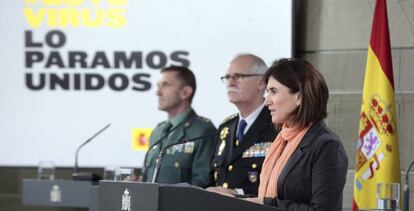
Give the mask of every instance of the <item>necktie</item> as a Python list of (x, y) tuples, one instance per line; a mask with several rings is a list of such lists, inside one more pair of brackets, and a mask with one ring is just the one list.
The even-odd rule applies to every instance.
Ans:
[(167, 121), (163, 130), (163, 135), (165, 136), (169, 133), (171, 128), (172, 128), (172, 124), (168, 121), (168, 123)]
[(172, 125), (168, 120), (165, 124), (164, 128), (162, 129), (161, 138), (159, 138), (160, 143), (159, 144), (160, 149), (164, 148), (163, 147), (163, 143), (165, 142), (164, 139), (166, 139), (171, 131)]
[(242, 119), (239, 124), (239, 126), (237, 132), (236, 137), (239, 143), (240, 142), (241, 142), (244, 136), (244, 131), (247, 125), (247, 122), (243, 119)]

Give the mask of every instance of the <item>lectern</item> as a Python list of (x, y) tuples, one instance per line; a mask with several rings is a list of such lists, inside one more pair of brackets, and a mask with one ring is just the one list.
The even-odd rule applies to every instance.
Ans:
[(49, 180), (27, 179), (23, 179), (22, 186), (22, 204), (24, 205), (41, 206), (70, 207), (89, 208), (89, 211), (97, 211), (98, 186), (92, 182), (84, 181), (60, 180)]
[(239, 199), (224, 196), (195, 187), (187, 185), (168, 185), (149, 183), (123, 182), (101, 181), (99, 185), (98, 211), (235, 211), (283, 211), (280, 209), (258, 204)]

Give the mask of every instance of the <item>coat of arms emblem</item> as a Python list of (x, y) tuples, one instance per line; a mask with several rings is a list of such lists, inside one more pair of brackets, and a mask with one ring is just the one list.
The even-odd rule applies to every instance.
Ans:
[(131, 211), (131, 196), (127, 188), (126, 188), (122, 196), (121, 206), (121, 210), (124, 211)]
[(61, 202), (62, 196), (61, 191), (58, 185), (54, 184), (50, 192), (50, 200), (51, 202), (55, 202), (57, 203)]

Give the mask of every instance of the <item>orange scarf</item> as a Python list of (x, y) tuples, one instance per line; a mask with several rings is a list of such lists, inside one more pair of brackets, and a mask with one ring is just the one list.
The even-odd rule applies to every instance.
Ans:
[(268, 150), (263, 164), (262, 169), (260, 176), (259, 194), (259, 198), (268, 197), (277, 197), (277, 182), (280, 174), (289, 159), (295, 150), (310, 127), (303, 128), (299, 128), (295, 126), (289, 128), (284, 124), (282, 127), (282, 129)]

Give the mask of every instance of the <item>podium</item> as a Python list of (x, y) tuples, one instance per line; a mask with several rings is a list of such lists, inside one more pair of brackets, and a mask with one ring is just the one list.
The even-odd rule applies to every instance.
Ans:
[(241, 199), (233, 198), (214, 193), (195, 187), (188, 185), (168, 185), (149, 183), (123, 182), (105, 181), (100, 181), (98, 199), (98, 207), (99, 211), (196, 211), (231, 211), (235, 210), (240, 211), (282, 211), (281, 209), (249, 202)]
[(22, 186), (22, 205), (43, 206), (68, 207), (89, 208), (89, 211), (97, 211), (98, 193), (98, 186), (92, 182), (86, 181), (60, 180), (49, 180), (27, 179), (23, 179)]

